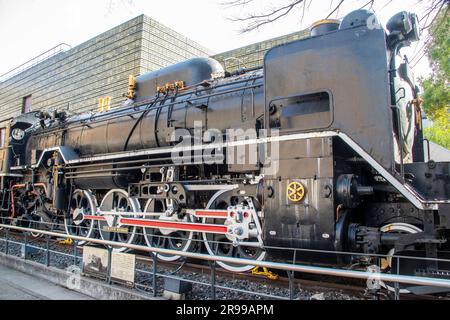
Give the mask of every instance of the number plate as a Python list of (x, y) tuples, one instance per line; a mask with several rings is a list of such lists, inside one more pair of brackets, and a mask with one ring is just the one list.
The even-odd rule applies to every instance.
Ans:
[(129, 232), (128, 228), (112, 227), (107, 226), (103, 226), (102, 230), (105, 232), (109, 232), (122, 233), (127, 233)]

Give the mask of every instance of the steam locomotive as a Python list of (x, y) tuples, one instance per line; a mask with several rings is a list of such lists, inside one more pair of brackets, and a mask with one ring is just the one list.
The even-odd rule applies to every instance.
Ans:
[[(126, 101), (122, 107), (104, 112), (69, 115), (66, 111), (26, 113), (12, 120), (9, 129), (9, 144), (0, 152), (1, 168), (0, 202), (2, 222), (43, 229), (60, 224), (67, 234), (118, 241), (125, 244), (140, 242), (149, 246), (183, 251), (204, 250), (210, 254), (261, 260), (266, 258), (333, 265), (370, 264), (374, 258), (364, 254), (385, 254), (388, 258), (382, 261), (383, 270), (425, 275), (448, 274), (449, 266), (435, 260), (411, 260), (397, 266), (395, 256), (448, 257), (450, 221), (449, 163), (425, 162), (419, 92), (406, 57), (400, 57), (401, 49), (420, 39), (416, 14), (401, 11), (391, 18), (384, 30), (370, 11), (356, 10), (339, 21), (325, 20), (313, 25), (310, 37), (272, 48), (265, 55), (263, 68), (243, 69), (229, 74), (215, 59), (196, 58), (130, 79)], [(237, 272), (249, 271), (253, 266), (218, 262), (223, 268)], [(167, 261), (179, 260), (177, 255), (158, 254), (158, 258)]]

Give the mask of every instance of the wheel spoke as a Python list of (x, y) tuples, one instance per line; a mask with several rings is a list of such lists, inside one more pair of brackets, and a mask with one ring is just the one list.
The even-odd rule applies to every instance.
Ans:
[[(240, 246), (235, 247), (229, 239), (224, 235), (219, 236), (207, 233), (203, 233), (203, 237), (206, 248), (209, 254), (214, 255), (214, 254), (223, 255), (228, 257), (243, 258), (255, 260), (262, 260), (265, 256), (265, 251), (259, 248)], [(242, 203), (242, 200), (235, 198), (233, 199), (231, 191), (218, 191), (210, 200), (207, 209), (216, 209), (225, 210), (230, 206), (238, 203)], [(235, 272), (245, 272), (250, 270), (255, 266), (251, 265), (240, 265), (218, 261), (218, 265), (227, 270)], [(204, 223), (223, 224), (224, 220), (222, 219), (206, 219), (202, 219)], [(257, 239), (248, 239), (245, 241), (254, 241)]]
[[(68, 218), (65, 218), (64, 220), (66, 231), (69, 235), (81, 235), (85, 237), (90, 237), (94, 230), (94, 225), (92, 221), (88, 220), (84, 220), (83, 214), (89, 214), (96, 211), (96, 206), (95, 199), (89, 191), (81, 190), (74, 190), (71, 201), (70, 210)], [(86, 243), (84, 240), (78, 243), (82, 245)]]
[[(129, 197), (126, 191), (119, 189), (115, 189), (109, 191), (104, 197), (100, 206), (100, 211), (115, 211), (121, 216), (114, 216), (114, 222), (112, 226), (116, 227), (120, 217), (132, 217), (134, 212), (140, 211), (140, 207), (137, 200)], [(121, 242), (122, 243), (133, 244), (137, 236), (137, 227), (126, 227), (127, 233), (114, 232), (104, 231), (104, 228), (109, 226), (107, 221), (99, 221), (99, 232), (102, 239)], [(123, 252), (128, 250), (127, 246), (118, 248), (116, 247), (112, 250), (119, 252)]]
[[(182, 251), (190, 251), (194, 232), (174, 232), (151, 228), (143, 228), (144, 239), (149, 247), (165, 248), (168, 249)], [(144, 209), (144, 212), (156, 212), (164, 213), (166, 209), (165, 203), (159, 200), (150, 199), (147, 203)], [(175, 261), (180, 259), (180, 256), (176, 255), (170, 255), (158, 253), (158, 259), (165, 261)], [(164, 218), (161, 216), (148, 216), (144, 218), (154, 220)], [(178, 219), (174, 215), (171, 221), (190, 221), (190, 217), (182, 220)], [(163, 219), (166, 220), (167, 216)]]

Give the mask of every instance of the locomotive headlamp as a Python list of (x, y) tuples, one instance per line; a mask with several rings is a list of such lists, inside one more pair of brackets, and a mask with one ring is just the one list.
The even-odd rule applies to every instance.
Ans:
[(398, 13), (391, 18), (388, 22), (386, 26), (390, 33), (390, 36), (396, 37), (400, 42), (405, 41), (414, 42), (419, 40), (419, 26), (418, 19), (416, 14), (403, 11)]
[(14, 140), (19, 141), (23, 139), (25, 135), (25, 131), (19, 128), (16, 128), (12, 130), (11, 135)]

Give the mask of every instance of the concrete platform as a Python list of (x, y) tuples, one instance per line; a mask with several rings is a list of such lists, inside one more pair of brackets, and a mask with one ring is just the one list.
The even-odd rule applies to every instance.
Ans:
[(81, 276), (79, 283), (74, 290), (69, 290), (70, 286), (68, 286), (69, 280), (72, 274), (60, 269), (53, 267), (47, 267), (39, 263), (0, 253), (0, 299), (49, 299), (72, 300), (88, 299), (103, 300), (162, 300), (162, 298), (154, 298), (120, 286), (107, 284), (106, 282)]
[(92, 300), (92, 298), (83, 294), (62, 287), (13, 269), (0, 264), (0, 300)]

